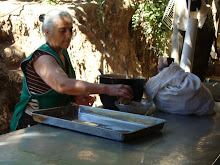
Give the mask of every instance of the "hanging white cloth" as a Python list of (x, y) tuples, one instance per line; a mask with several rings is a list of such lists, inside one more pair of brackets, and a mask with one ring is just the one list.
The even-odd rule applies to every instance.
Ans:
[(145, 86), (145, 91), (150, 102), (152, 99), (157, 108), (165, 112), (176, 114), (188, 115), (192, 114), (203, 115), (210, 114), (214, 113), (214, 107), (215, 103), (209, 90), (205, 87), (197, 76), (191, 73), (186, 72), (182, 69), (181, 69), (179, 65), (173, 62), (170, 66), (164, 69), (159, 73), (155, 76), (148, 80)]
[[(188, 17), (188, 11), (187, 4), (185, 0), (176, 0), (175, 3), (175, 11), (178, 18), (177, 21), (177, 25), (178, 29), (183, 30), (181, 31), (186, 31), (187, 27)], [(205, 0), (202, 0), (201, 3), (201, 8), (197, 11), (191, 11), (190, 14), (190, 18), (198, 19), (198, 28), (202, 28), (204, 24), (207, 17), (208, 12), (212, 13), (211, 12), (211, 8), (210, 10), (206, 5), (206, 4)]]

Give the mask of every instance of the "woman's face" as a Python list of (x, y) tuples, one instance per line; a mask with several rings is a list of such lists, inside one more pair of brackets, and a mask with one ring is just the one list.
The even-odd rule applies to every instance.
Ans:
[(72, 36), (72, 20), (70, 18), (66, 17), (64, 17), (57, 19), (56, 22), (53, 27), (53, 32), (48, 31), (48, 41), (50, 45), (51, 46), (60, 49), (67, 49), (70, 43)]

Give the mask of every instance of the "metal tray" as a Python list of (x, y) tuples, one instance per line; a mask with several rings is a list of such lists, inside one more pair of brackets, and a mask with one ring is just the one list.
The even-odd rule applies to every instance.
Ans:
[(154, 131), (158, 131), (162, 129), (166, 121), (158, 118), (128, 113), (110, 110), (100, 108), (96, 108), (87, 106), (79, 106), (70, 106), (53, 108), (40, 110), (33, 113), (33, 119), (38, 122), (41, 123), (59, 127), (76, 131), (94, 135), (114, 140), (121, 141), (125, 141), (133, 139), (153, 132)]

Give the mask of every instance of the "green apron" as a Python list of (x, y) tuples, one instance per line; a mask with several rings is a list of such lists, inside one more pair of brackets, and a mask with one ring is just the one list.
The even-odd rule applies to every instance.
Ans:
[[(20, 98), (20, 100), (16, 105), (14, 110), (14, 114), (12, 119), (10, 127), (10, 131), (15, 131), (19, 121), (24, 111), (27, 104), (31, 99), (36, 99), (37, 101), (38, 99), (39, 109), (45, 109), (54, 107), (65, 106), (70, 105), (71, 99), (73, 97), (69, 96), (71, 95), (61, 94), (52, 89), (46, 93), (41, 95), (31, 95), (28, 89), (26, 81), (25, 72), (27, 63), (34, 53), (31, 54), (31, 55), (24, 60), (21, 64), (21, 68), (24, 74), (23, 82), (22, 91)], [(45, 44), (40, 47), (36, 50), (40, 50), (48, 53), (55, 57), (58, 62), (60, 66), (64, 71), (66, 73), (67, 73), (69, 78), (75, 78), (75, 72), (73, 69), (67, 50), (64, 50), (63, 53), (66, 58), (68, 62), (67, 67), (68, 65), (68, 73), (61, 60), (60, 56), (49, 47), (49, 46)]]

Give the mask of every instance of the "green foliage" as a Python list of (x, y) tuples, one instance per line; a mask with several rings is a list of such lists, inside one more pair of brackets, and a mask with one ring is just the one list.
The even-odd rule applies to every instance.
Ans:
[(168, 31), (169, 31), (162, 22), (162, 18), (169, 0), (131, 0), (132, 7), (135, 8), (135, 12), (133, 16), (132, 17), (132, 24), (133, 30), (141, 29), (141, 33), (144, 34), (148, 48), (152, 51), (153, 51), (153, 54), (158, 56), (162, 56), (166, 55), (166, 50), (167, 52), (169, 42)]
[(55, 4), (59, 4), (60, 0), (42, 0), (42, 3), (47, 4), (51, 4), (49, 5)]
[(105, 4), (105, 0), (98, 0), (98, 4), (97, 2), (98, 6), (97, 11), (98, 18), (99, 26), (101, 29), (104, 25), (103, 26), (104, 22), (104, 16)]

